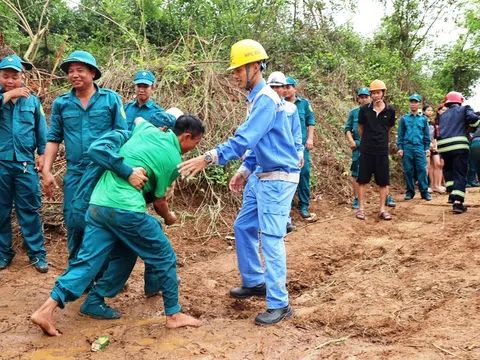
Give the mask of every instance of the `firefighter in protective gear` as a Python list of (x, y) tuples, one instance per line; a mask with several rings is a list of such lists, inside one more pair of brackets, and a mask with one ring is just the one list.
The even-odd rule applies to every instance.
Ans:
[(453, 213), (462, 213), (467, 211), (467, 207), (463, 205), (465, 199), (466, 179), (468, 167), (469, 149), (469, 141), (466, 135), (468, 127), (478, 127), (480, 124), (480, 118), (469, 105), (462, 106), (464, 99), (461, 93), (453, 91), (447, 94), (444, 99), (444, 103), (447, 111), (440, 115), (438, 129), (439, 133), (437, 142), (438, 150), (444, 160), (443, 172), (449, 197), (449, 203), (453, 203)]

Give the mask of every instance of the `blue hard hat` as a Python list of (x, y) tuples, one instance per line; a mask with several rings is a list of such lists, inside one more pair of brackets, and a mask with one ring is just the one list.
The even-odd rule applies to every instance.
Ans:
[(95, 57), (88, 52), (80, 50), (76, 50), (69, 55), (67, 59), (63, 61), (60, 67), (64, 72), (68, 74), (68, 69), (70, 63), (78, 62), (83, 63), (95, 69), (96, 70), (96, 74), (93, 80), (96, 80), (100, 78), (102, 74), (97, 64)]
[(359, 89), (357, 93), (357, 96), (364, 95), (370, 96), (371, 94), (368, 87), (363, 87)]
[(289, 85), (293, 85), (295, 87), (297, 86), (297, 82), (294, 78), (290, 77), (287, 77), (286, 80), (286, 84)]
[(23, 69), (21, 61), (19, 57), (17, 56), (10, 55), (3, 58), (0, 63), (0, 70), (5, 69), (12, 69), (18, 72), (23, 72)]
[(160, 111), (155, 113), (147, 120), (156, 127), (162, 127), (166, 126), (169, 130), (175, 127), (176, 122), (176, 118), (175, 116), (164, 111)]
[(154, 74), (151, 72), (147, 70), (141, 70), (136, 73), (134, 80), (134, 84), (145, 84), (151, 86), (154, 84), (155, 78)]
[(415, 94), (411, 94), (409, 98), (410, 101), (414, 100), (418, 102), (421, 102), (422, 101), (422, 97), (418, 94), (414, 93)]

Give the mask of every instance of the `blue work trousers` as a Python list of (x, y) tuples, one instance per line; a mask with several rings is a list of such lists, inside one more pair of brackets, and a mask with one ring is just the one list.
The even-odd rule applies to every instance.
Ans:
[(12, 247), (12, 236), (11, 215), (14, 202), (16, 215), (22, 232), (24, 243), (27, 249), (27, 255), (33, 261), (39, 260), (46, 261), (46, 251), (44, 245), (44, 239), (39, 211), (41, 204), (41, 198), (39, 178), (34, 168), (33, 162), (27, 162), (1, 161), (0, 162), (0, 259), (11, 261), (16, 254)]
[[(87, 211), (86, 220), (87, 224), (83, 240), (76, 257), (69, 260), (69, 265), (65, 273), (56, 280), (51, 296), (63, 308), (66, 302), (70, 302), (79, 298), (95, 277), (109, 257), (128, 257), (132, 251), (139, 255), (144, 262), (150, 266), (158, 287), (162, 292), (166, 316), (181, 311), (178, 302), (178, 289), (176, 269), (176, 256), (167, 238), (163, 232), (159, 221), (151, 215), (111, 208), (91, 205)], [(110, 261), (109, 267), (115, 264), (120, 267), (117, 271), (121, 271), (121, 264), (116, 261)]]
[[(267, 295), (266, 297), (268, 309), (276, 309), (285, 307), (289, 304), (286, 286), (286, 255), (284, 239), (286, 232), (286, 227), (292, 200), (298, 184), (277, 180), (261, 181), (257, 180), (252, 182), (250, 187), (245, 189), (242, 207), (234, 224), (234, 230), (238, 263), (243, 285), (247, 287), (252, 287), (266, 282)], [(259, 239), (258, 232), (260, 228), (261, 249), (265, 262), (265, 267), (263, 271), (259, 250)]]
[(403, 164), (403, 168), (405, 181), (407, 190), (407, 194), (414, 196), (415, 194), (415, 183), (414, 174), (417, 173), (418, 187), (421, 194), (424, 195), (428, 193), (428, 182), (427, 171), (426, 154), (423, 145), (418, 146), (405, 146), (402, 160)]
[(298, 197), (299, 199), (298, 208), (302, 210), (308, 210), (309, 206), (310, 196), (310, 180), (311, 164), (310, 151), (304, 149), (304, 165), (301, 170), (300, 175), (300, 179), (298, 185)]
[(72, 222), (73, 217), (72, 216), (72, 202), (83, 175), (79, 173), (70, 173), (67, 169), (67, 173), (64, 178), (63, 183), (64, 198), (63, 203), (63, 213), (65, 225), (67, 229), (67, 246), (69, 254), (69, 259), (74, 259), (82, 242), (84, 231), (81, 226)]

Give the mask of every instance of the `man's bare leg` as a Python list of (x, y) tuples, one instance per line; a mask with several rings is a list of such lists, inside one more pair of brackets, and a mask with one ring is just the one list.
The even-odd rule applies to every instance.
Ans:
[(54, 322), (54, 311), (58, 306), (58, 302), (49, 297), (45, 303), (36, 311), (32, 314), (31, 318), (32, 322), (40, 327), (44, 333), (53, 336), (61, 336), (60, 332), (56, 328)]
[(352, 178), (353, 187), (354, 197), (358, 198), (359, 196), (359, 185), (356, 179), (357, 178)]
[(172, 315), (166, 316), (166, 327), (169, 328), (175, 328), (191, 326), (194, 327), (198, 327), (202, 324), (201, 323), (200, 321), (188, 315), (179, 312)]
[(360, 210), (364, 211), (365, 205), (365, 198), (366, 188), (366, 184), (359, 184), (358, 191), (358, 196), (360, 205), (359, 210)]
[(388, 194), (388, 187), (386, 186), (381, 186), (380, 188), (379, 186), (380, 192), (380, 213), (381, 215), (384, 211), (385, 213), (385, 206), (386, 198)]

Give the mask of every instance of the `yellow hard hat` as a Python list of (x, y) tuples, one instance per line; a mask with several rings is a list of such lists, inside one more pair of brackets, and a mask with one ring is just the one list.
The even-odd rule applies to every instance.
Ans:
[(246, 64), (256, 62), (263, 60), (268, 59), (266, 52), (262, 45), (256, 41), (247, 39), (236, 42), (231, 48), (230, 59), (230, 66), (227, 70), (231, 70)]
[(370, 84), (369, 89), (370, 92), (377, 90), (387, 90), (387, 88), (384, 82), (380, 80), (376, 79)]

